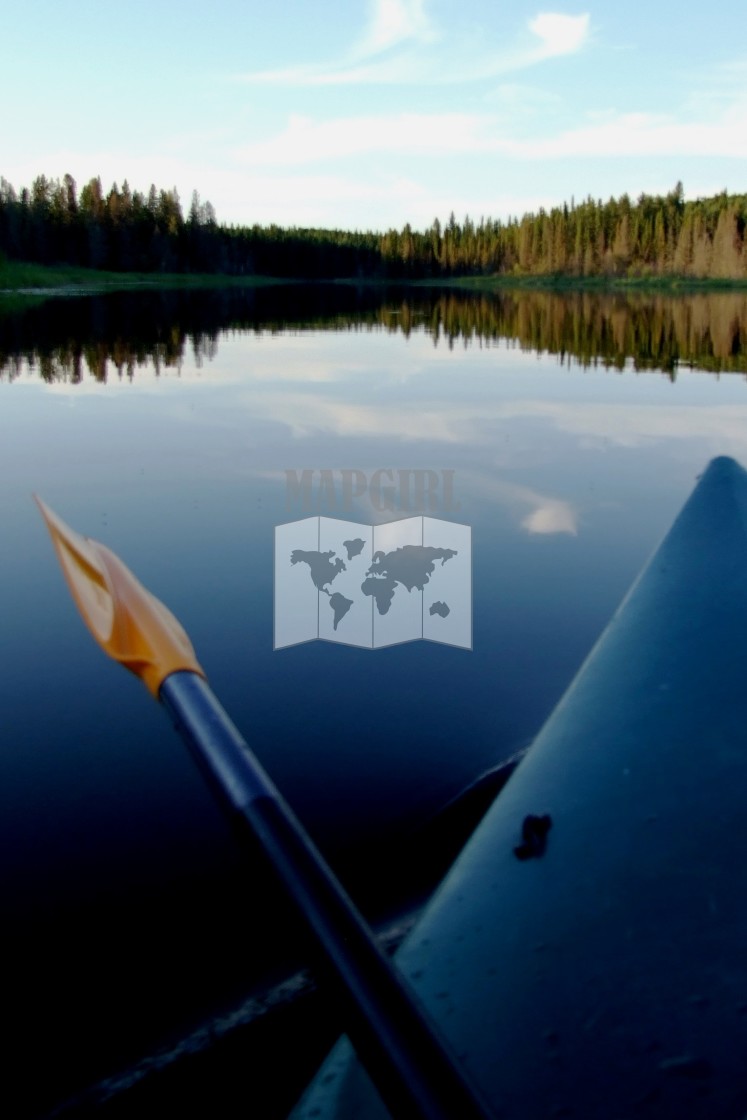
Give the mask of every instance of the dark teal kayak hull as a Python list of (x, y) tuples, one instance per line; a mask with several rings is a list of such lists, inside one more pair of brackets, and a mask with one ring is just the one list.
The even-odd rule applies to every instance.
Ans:
[[(742, 1118), (747, 1112), (747, 474), (734, 461), (721, 457), (710, 464), (668, 535), (618, 611), (557, 709), (465, 848), (396, 958), (500, 1118), (576, 1117), (588, 1120), (635, 1117)], [(386, 1115), (347, 1045), (341, 1043), (298, 1107), (294, 1117), (362, 1118)]]

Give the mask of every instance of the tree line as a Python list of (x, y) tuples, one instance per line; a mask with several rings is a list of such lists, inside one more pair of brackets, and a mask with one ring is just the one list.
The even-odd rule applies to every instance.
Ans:
[(41, 176), (19, 191), (0, 177), (0, 252), (11, 259), (44, 264), (63, 264), (116, 271), (258, 275), (307, 279), (354, 278), (400, 280), (436, 280), (466, 276), (657, 278), (747, 280), (747, 195), (720, 194), (710, 198), (685, 201), (682, 183), (663, 196), (641, 194), (635, 202), (626, 194), (606, 202), (592, 198), (506, 220), (465, 218), (460, 224), (453, 213), (443, 226), (437, 218), (426, 231), (389, 229), (385, 233), (254, 225), (250, 227), (219, 224), (213, 207), (194, 191), (186, 217), (176, 190), (132, 191), (126, 181), (105, 191), (99, 176), (79, 190), (69, 173), (60, 180)]
[(28, 306), (12, 316), (0, 316), (0, 379), (12, 380), (34, 370), (43, 380), (79, 383), (88, 375), (103, 383), (111, 377), (133, 379), (138, 369), (179, 370), (184, 363), (208, 364), (216, 354), (223, 332), (272, 333), (282, 330), (386, 331), (401, 334), (428, 333), (434, 346), (507, 345), (555, 355), (559, 363), (621, 370), (662, 370), (674, 379), (679, 369), (689, 366), (717, 373), (747, 373), (747, 292), (701, 292), (676, 298), (659, 293), (624, 295), (594, 291), (555, 292), (539, 290), (468, 294), (456, 290), (306, 285), (294, 287), (292, 302), (283, 287), (195, 289), (113, 293), (102, 299), (80, 298)]

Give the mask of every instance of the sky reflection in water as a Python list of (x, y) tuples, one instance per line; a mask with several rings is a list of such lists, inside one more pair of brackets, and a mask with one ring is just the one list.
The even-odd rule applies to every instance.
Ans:
[[(187, 626), (198, 647), (216, 647), (217, 660), (207, 668), (229, 687), (245, 691), (246, 731), (261, 723), (266, 762), (278, 767), (314, 815), (316, 773), (336, 773), (347, 795), (357, 783), (361, 739), (348, 737), (360, 708), (376, 707), (376, 727), (365, 764), (366, 784), (391, 749), (403, 765), (397, 728), (404, 712), (388, 695), (386, 677), (419, 672), (432, 653), (421, 646), (376, 655), (376, 667), (347, 651), (333, 683), (334, 698), (318, 704), (306, 689), (311, 674), (321, 690), (331, 687), (325, 660), (340, 654), (321, 645), (272, 654), (270, 583), (274, 525), (315, 512), (286, 506), (285, 471), (324, 468), (453, 470), (459, 510), (449, 516), (473, 526), (475, 647), (472, 658), (440, 650), (439, 674), (458, 686), (447, 755), (414, 745), (404, 765), (414, 767), (406, 801), (427, 787), (447, 789), (527, 741), (672, 518), (710, 456), (725, 453), (747, 462), (747, 395), (743, 378), (682, 371), (674, 384), (662, 374), (582, 370), (506, 346), (435, 347), (426, 334), (308, 332), (292, 335), (220, 337), (215, 359), (198, 369), (188, 354), (178, 372), (138, 369), (133, 380), (44, 385), (33, 371), (0, 388), (8, 564), (24, 563), (5, 609), (22, 635), (26, 567), (32, 545), (36, 587), (59, 598), (55, 571), (28, 498), (35, 489), (76, 527), (118, 549), (143, 578), (159, 579), (159, 593), (176, 608), (184, 598)], [(281, 733), (288, 688), (303, 691), (307, 726), (318, 727), (324, 755), (304, 774), (303, 753)], [(503, 659), (524, 665), (532, 700), (518, 716), (515, 695), (505, 708)], [(407, 697), (427, 735), (432, 690), (426, 680)], [(365, 495), (351, 517), (365, 523), (390, 520), (399, 513), (374, 509)], [(248, 695), (257, 671), (265, 682), (258, 713)], [(397, 776), (382, 766), (387, 801), (397, 800)], [(490, 734), (508, 719), (513, 735)], [(476, 684), (484, 675), (493, 679), (488, 694)], [(373, 670), (377, 684), (375, 698), (365, 684)], [(349, 515), (324, 505), (319, 513)], [(94, 656), (97, 677), (107, 671)]]

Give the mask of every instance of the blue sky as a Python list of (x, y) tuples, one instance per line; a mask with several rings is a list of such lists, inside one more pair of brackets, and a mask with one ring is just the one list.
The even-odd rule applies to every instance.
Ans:
[(3, 0), (0, 81), (0, 173), (18, 188), (42, 173), (58, 178), (69, 171), (80, 185), (98, 173), (107, 187), (126, 178), (134, 189), (177, 186), (186, 210), (193, 188), (214, 204), (220, 221), (373, 229), (429, 226), (435, 217), (502, 217), (585, 197), (666, 192), (682, 179), (687, 197), (747, 190), (747, 51), (743, 0), (718, 0), (690, 6), (668, 0), (506, 2), (425, 0), (211, 0), (132, 0), (126, 5), (100, 0), (28, 0), (22, 5)]

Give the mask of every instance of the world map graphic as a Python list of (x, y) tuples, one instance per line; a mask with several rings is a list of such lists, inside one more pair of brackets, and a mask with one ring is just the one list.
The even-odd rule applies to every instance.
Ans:
[(278, 649), (318, 640), (366, 649), (379, 649), (419, 640), (472, 649), (472, 543), (470, 526), (422, 515), (372, 525), (319, 515), (275, 526), (273, 646)]
[[(372, 597), (380, 615), (387, 615), (399, 587), (409, 592), (416, 589), (422, 592), (433, 574), (438, 563), (442, 566), (458, 554), (457, 550), (419, 545), (406, 545), (389, 552), (380, 550), (375, 553), (360, 585), (360, 591), (364, 597)], [(302, 563), (308, 565), (311, 581), (318, 591), (328, 596), (330, 608), (334, 616), (333, 628), (336, 632), (339, 624), (355, 604), (355, 600), (329, 589), (340, 573), (348, 570), (345, 561), (332, 550), (325, 551), (295, 549), (291, 552), (290, 565)], [(349, 563), (362, 552), (366, 543), (361, 537), (343, 541)], [(429, 614), (446, 618), (451, 611), (447, 603), (439, 601), (431, 605)]]

